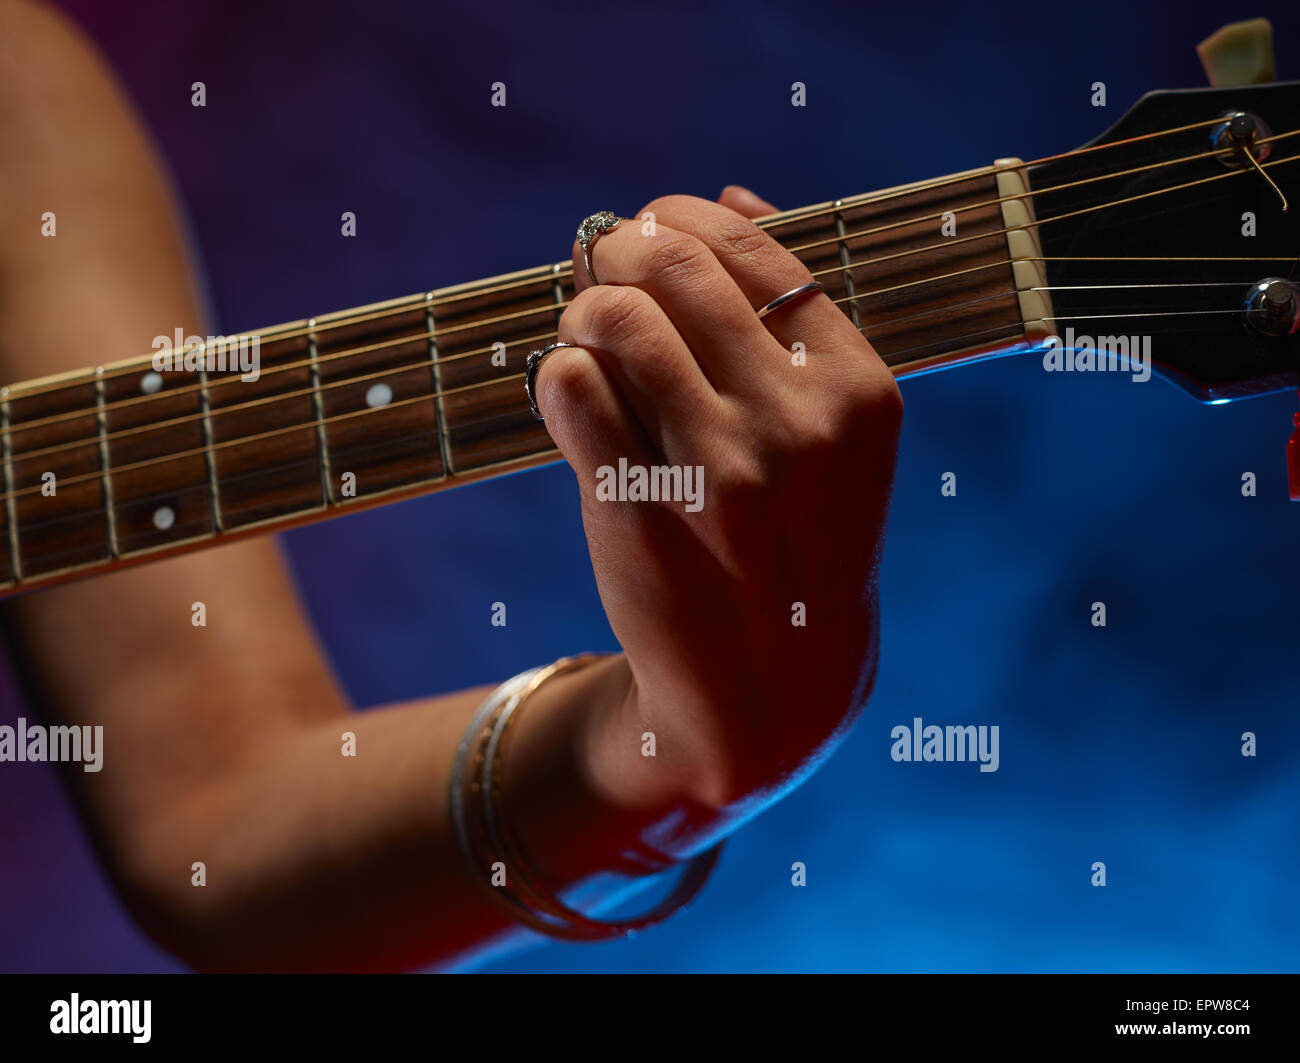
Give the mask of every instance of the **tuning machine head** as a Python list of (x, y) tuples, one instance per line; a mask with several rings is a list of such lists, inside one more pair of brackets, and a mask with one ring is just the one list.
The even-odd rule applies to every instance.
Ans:
[(1272, 152), (1271, 130), (1261, 118), (1248, 112), (1234, 110), (1223, 113), (1223, 121), (1212, 128), (1211, 138), (1214, 148), (1220, 153), (1218, 158), (1224, 165), (1234, 169), (1241, 169), (1250, 165), (1247, 155), (1257, 162), (1266, 162)]
[(1256, 331), (1265, 336), (1284, 337), (1300, 330), (1300, 285), (1291, 280), (1270, 276), (1259, 281), (1250, 288), (1245, 300), (1245, 312), (1247, 323)]

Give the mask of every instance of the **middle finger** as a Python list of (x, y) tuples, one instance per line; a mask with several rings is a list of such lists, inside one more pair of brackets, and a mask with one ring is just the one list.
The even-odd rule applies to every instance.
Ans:
[[(648, 293), (660, 306), (690, 348), (707, 379), (719, 393), (743, 395), (771, 386), (765, 378), (776, 363), (771, 354), (777, 343), (763, 325), (739, 286), (702, 240), (658, 223), (650, 236), (644, 233), (638, 221), (631, 219), (600, 237), (591, 248), (592, 267), (601, 284), (634, 286)], [(588, 279), (576, 244), (575, 272), (580, 284)]]

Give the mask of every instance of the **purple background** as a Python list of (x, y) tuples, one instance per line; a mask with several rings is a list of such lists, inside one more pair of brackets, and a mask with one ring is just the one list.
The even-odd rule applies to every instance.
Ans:
[[(488, 965), (493, 970), (1277, 970), (1297, 967), (1297, 664), (1300, 507), (1286, 503), (1282, 455), (1295, 395), (1207, 409), (1161, 383), (1043, 374), (1031, 361), (1013, 360), (912, 381), (885, 569), (883, 661), (874, 702), (848, 743), (808, 785), (735, 837), (704, 897), (674, 923), (629, 942), (594, 948), (548, 945)], [(1204, 84), (1192, 46), (1222, 22), (1266, 13), (1275, 21), (1281, 76), (1300, 76), (1295, 5), (1154, 4), (989, 5), (687, 4), (433, 6), (416, 3), (76, 3), (67, 5), (107, 52), (154, 130), (190, 210), (220, 331), (262, 326), (564, 258), (577, 220), (601, 207), (626, 213), (670, 190), (709, 196), (735, 180), (788, 207), (987, 164), (1000, 155), (1046, 156), (1088, 141), (1147, 89)], [(314, 620), (351, 695), (363, 706), (487, 682), (568, 652), (612, 646), (586, 555), (572, 476), (559, 466), (293, 532), (286, 540)], [(0, 764), (0, 970), (139, 971), (179, 969), (136, 931), (107, 887), (53, 772), (39, 765)], [(915, 717), (1001, 725), (1001, 771), (891, 763), (888, 729)], [(1087, 100), (1092, 81), (1106, 81), (1111, 106), (1099, 112)], [(509, 628), (488, 626), (492, 601), (510, 602)], [(940, 499), (939, 475), (958, 471), (960, 497)], [(1088, 626), (1091, 601), (1108, 602), (1110, 627)], [(1260, 734), (1259, 758), (1241, 758), (1238, 735)], [(1258, 472), (1259, 498), (1240, 497), (1241, 471)], [(792, 81), (808, 82), (809, 107), (788, 106)], [(489, 108), (489, 85), (508, 83), (509, 107)], [(1092, 861), (1108, 863), (1110, 886), (1089, 887)], [(358, 213), (358, 237), (339, 237), (341, 211)], [(207, 82), (207, 109), (189, 106), (191, 81)], [(25, 711), (8, 684), (0, 723)], [(808, 887), (790, 887), (792, 861), (808, 863)]]

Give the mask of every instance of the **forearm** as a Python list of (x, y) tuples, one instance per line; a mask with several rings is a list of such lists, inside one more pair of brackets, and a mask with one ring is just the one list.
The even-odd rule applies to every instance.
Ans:
[[(138, 921), (164, 946), (201, 970), (394, 969), (448, 961), (488, 945), (520, 940), (481, 882), (475, 882), (451, 829), (447, 795), (454, 752), (467, 723), (489, 688), (355, 713), (342, 710), (286, 728), (248, 729), (226, 772), (153, 794), (153, 813), (132, 823), (107, 826), (108, 863)], [(601, 784), (597, 778), (618, 779), (621, 753), (593, 740), (593, 721), (619, 713), (627, 681), (621, 656), (545, 683), (521, 711), (509, 753), (504, 809), (526, 852), (551, 888), (564, 889), (604, 872), (634, 873), (639, 865), (624, 857), (654, 832), (656, 845), (674, 847), (653, 828), (672, 819), (680, 856), (690, 847), (680, 822), (706, 823), (710, 814), (674, 785)], [(73, 778), (86, 803), (101, 808), (114, 802), (95, 798), (94, 790), (152, 770), (142, 749), (110, 749), (105, 772)], [(277, 706), (265, 706), (268, 717), (284, 720)], [(205, 705), (187, 708), (203, 720)]]

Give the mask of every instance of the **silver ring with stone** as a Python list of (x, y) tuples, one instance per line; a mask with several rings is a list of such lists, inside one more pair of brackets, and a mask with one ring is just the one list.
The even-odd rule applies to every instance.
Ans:
[(538, 420), (544, 420), (537, 403), (535, 390), (536, 378), (542, 362), (554, 349), (578, 347), (577, 343), (557, 342), (532, 352), (527, 357), (525, 364), (525, 388), (531, 411)]
[(618, 227), (621, 222), (620, 218), (611, 211), (600, 211), (584, 219), (577, 231), (577, 239), (582, 249), (585, 267), (592, 284), (600, 284), (594, 274), (591, 262), (591, 251), (599, 236)]

